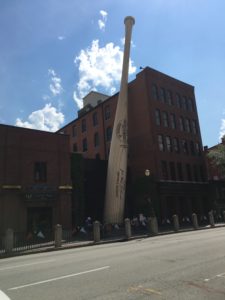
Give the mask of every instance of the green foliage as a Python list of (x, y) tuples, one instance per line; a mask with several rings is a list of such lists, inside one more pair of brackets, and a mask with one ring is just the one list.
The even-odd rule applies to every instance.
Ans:
[(212, 162), (218, 169), (221, 173), (221, 174), (225, 176), (225, 146), (224, 144), (220, 144), (215, 148), (209, 151), (208, 156), (208, 157)]

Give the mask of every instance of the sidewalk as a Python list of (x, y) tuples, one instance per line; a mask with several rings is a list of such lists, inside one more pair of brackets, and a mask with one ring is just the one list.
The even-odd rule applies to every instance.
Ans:
[[(78, 248), (97, 245), (112, 243), (119, 242), (124, 242), (128, 240), (125, 236), (112, 236), (114, 237), (110, 237), (100, 240), (99, 242), (95, 242), (91, 240), (81, 241), (75, 241), (67, 243), (62, 242), (62, 246), (57, 248), (54, 246), (54, 242), (50, 245), (41, 247), (39, 248), (35, 248), (28, 250), (20, 251), (18, 252), (16, 251), (9, 254), (5, 253), (1, 255), (0, 253), (0, 259), (29, 254), (34, 254), (48, 252), (63, 250)], [(173, 231), (175, 230), (170, 229), (163, 231), (159, 231), (157, 235), (148, 234), (146, 231), (146, 233), (138, 234), (134, 235), (129, 238), (129, 241), (132, 240), (143, 238), (150, 238), (154, 236), (159, 236), (171, 234), (177, 234), (185, 232), (196, 231), (196, 230), (190, 227), (188, 228), (182, 228), (177, 232)], [(216, 228), (225, 227), (225, 223), (219, 223), (214, 225), (216, 227), (212, 227), (209, 225), (199, 227), (197, 230), (201, 230), (212, 229)]]

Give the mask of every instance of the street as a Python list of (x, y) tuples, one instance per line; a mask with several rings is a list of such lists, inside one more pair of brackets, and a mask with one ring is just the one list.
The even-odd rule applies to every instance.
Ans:
[(12, 300), (35, 300), (46, 299), (50, 300), (65, 299), (69, 300), (80, 299), (115, 299), (119, 300), (126, 299), (185, 299), (183, 300), (194, 299), (200, 300), (202, 299), (225, 300), (225, 227), (220, 228), (179, 233), (134, 240), (126, 242), (120, 242), (52, 252), (14, 257), (0, 260), (0, 300), (7, 299), (6, 295)]

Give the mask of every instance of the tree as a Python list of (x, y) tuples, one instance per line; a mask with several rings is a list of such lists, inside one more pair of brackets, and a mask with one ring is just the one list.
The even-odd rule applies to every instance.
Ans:
[[(212, 164), (216, 166), (220, 172), (222, 176), (225, 176), (225, 144), (221, 143), (213, 149), (209, 151), (208, 155), (207, 155), (210, 160), (211, 160)], [(225, 139), (225, 135), (222, 139), (224, 141)]]

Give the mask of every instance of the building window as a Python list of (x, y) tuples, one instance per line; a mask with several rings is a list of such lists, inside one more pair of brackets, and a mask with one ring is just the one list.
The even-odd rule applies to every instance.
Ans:
[(99, 135), (100, 134), (96, 133), (94, 135), (94, 147), (98, 147), (99, 145)]
[(178, 162), (177, 164), (177, 168), (178, 178), (180, 181), (183, 181), (183, 174), (182, 163)]
[(195, 148), (197, 155), (199, 155), (200, 157), (201, 153), (201, 149), (199, 143), (195, 143)]
[(167, 112), (162, 112), (162, 116), (163, 122), (164, 127), (169, 127), (168, 116)]
[(166, 96), (165, 89), (164, 88), (160, 88), (160, 99), (164, 104), (166, 101)]
[(97, 112), (94, 112), (92, 116), (93, 122), (93, 126), (97, 126), (98, 124), (98, 117)]
[(175, 163), (174, 162), (170, 162), (169, 164), (170, 168), (170, 175), (172, 180), (176, 180), (176, 174)]
[(183, 153), (188, 154), (189, 153), (188, 149), (188, 145), (186, 140), (183, 139), (181, 142), (182, 143), (182, 147)]
[(196, 121), (194, 120), (192, 120), (192, 131), (195, 135), (197, 132), (197, 128)]
[(182, 107), (181, 102), (181, 96), (178, 94), (176, 94), (176, 104), (178, 108), (181, 108)]
[(191, 130), (190, 125), (190, 120), (189, 119), (185, 119), (185, 127), (187, 132), (190, 133)]
[(189, 98), (187, 101), (188, 105), (188, 110), (192, 112), (193, 110), (193, 104), (192, 99)]
[(110, 107), (108, 104), (105, 108), (104, 112), (105, 114), (105, 120), (111, 119), (110, 118)]
[(190, 151), (192, 155), (195, 155), (195, 151), (194, 142), (192, 141), (190, 141)]
[(176, 128), (176, 121), (175, 114), (170, 114), (170, 120), (171, 128), (174, 129)]
[(83, 152), (86, 152), (88, 149), (87, 139), (85, 137), (82, 142)]
[(81, 126), (82, 132), (86, 132), (86, 128), (87, 130), (86, 125), (86, 119), (82, 119), (82, 123)]
[(167, 162), (165, 161), (161, 161), (161, 167), (162, 177), (164, 180), (168, 180), (168, 175)]
[(111, 127), (107, 127), (106, 132), (106, 141), (109, 142), (111, 141), (112, 137), (112, 128)]
[(190, 164), (186, 164), (187, 179), (188, 181), (192, 181), (192, 176)]
[(161, 110), (157, 109), (155, 111), (155, 119), (156, 125), (160, 126), (161, 124), (161, 120), (160, 111)]
[(184, 131), (184, 121), (183, 117), (180, 117), (179, 120), (180, 130), (183, 131)]
[(182, 108), (185, 110), (187, 110), (187, 101), (186, 97), (183, 96), (182, 99)]
[(77, 136), (77, 129), (76, 125), (73, 125), (72, 130), (72, 136), (75, 137)]
[(179, 142), (178, 138), (174, 137), (176, 138), (173, 138), (173, 148), (174, 152), (179, 153), (180, 151), (179, 146)]
[(172, 147), (171, 138), (168, 136), (165, 137), (166, 143), (166, 148), (168, 152), (172, 152)]
[(173, 103), (172, 96), (172, 92), (169, 90), (167, 90), (166, 95), (167, 103), (170, 105), (174, 104)]
[(73, 145), (73, 152), (77, 152), (78, 148), (77, 150), (77, 144), (75, 142)]
[(165, 151), (164, 143), (163, 138), (163, 136), (162, 135), (158, 135), (158, 142), (159, 150), (161, 151)]
[(152, 92), (153, 98), (154, 100), (158, 100), (159, 99), (158, 94), (158, 89), (156, 85), (152, 85)]
[(34, 165), (34, 181), (37, 182), (46, 182), (47, 180), (47, 163), (45, 162), (35, 162)]

